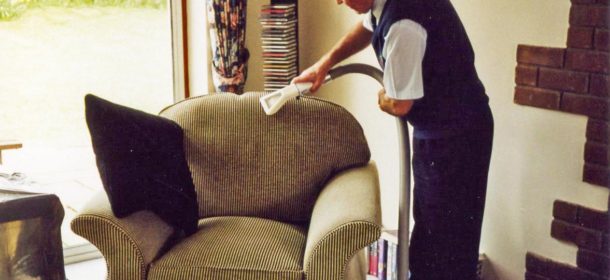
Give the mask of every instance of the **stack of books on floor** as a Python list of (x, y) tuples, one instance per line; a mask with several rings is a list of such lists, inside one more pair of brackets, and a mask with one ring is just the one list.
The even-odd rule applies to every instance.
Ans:
[(296, 4), (274, 4), (272, 5), (263, 5), (261, 11), (260, 20), (262, 27), (263, 68), (263, 72), (265, 80), (264, 87), (266, 91), (273, 91), (285, 87), (298, 74), (297, 63), (298, 50), (297, 45), (297, 30)]
[(367, 247), (369, 269), (367, 275), (367, 280), (398, 280), (398, 269), (397, 260), (398, 252), (397, 231), (383, 231), (380, 239)]
[[(398, 280), (398, 265), (397, 261), (399, 252), (398, 251), (398, 230), (384, 230), (379, 240), (371, 244), (367, 247), (368, 263), (368, 272), (366, 278), (368, 280)], [(480, 254), (479, 256), (477, 268), (477, 280), (497, 279), (496, 278), (485, 254)]]

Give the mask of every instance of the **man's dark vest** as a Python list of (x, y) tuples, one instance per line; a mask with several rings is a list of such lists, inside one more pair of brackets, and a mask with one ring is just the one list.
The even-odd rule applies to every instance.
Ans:
[(424, 97), (415, 101), (411, 110), (405, 118), (415, 127), (415, 137), (422, 138), (438, 137), (457, 133), (486, 124), (490, 116), (487, 96), (484, 88), (478, 77), (474, 64), (474, 54), (471, 44), (464, 28), (455, 10), (449, 0), (387, 0), (378, 24), (374, 23), (375, 30), (372, 39), (372, 44), (383, 68), (385, 61), (381, 54), (385, 43), (385, 37), (393, 23), (403, 19), (408, 19), (420, 24), (427, 31), (427, 39), (426, 50), (422, 65), (424, 89)]

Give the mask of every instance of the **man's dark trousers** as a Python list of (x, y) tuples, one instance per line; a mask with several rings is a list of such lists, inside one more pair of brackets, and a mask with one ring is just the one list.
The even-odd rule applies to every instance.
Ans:
[(415, 223), (411, 238), (410, 261), (411, 280), (427, 280), (444, 279), (475, 280), (476, 276), (481, 230), (493, 136), (493, 120), (486, 128), (468, 131), (457, 135), (435, 139), (414, 139), (413, 144), (414, 195), (413, 214)]

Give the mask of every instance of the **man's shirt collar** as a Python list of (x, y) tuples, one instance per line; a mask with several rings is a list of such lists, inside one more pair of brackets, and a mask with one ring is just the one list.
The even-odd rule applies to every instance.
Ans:
[(371, 11), (374, 16), (377, 20), (379, 20), (384, 7), (385, 6), (386, 0), (374, 0), (373, 5), (373, 7)]

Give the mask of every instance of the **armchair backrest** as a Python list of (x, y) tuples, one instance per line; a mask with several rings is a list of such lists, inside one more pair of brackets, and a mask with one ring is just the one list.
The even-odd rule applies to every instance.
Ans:
[(293, 223), (301, 223), (309, 221), (315, 200), (327, 180), (338, 172), (351, 167), (366, 164), (370, 159), (370, 152), (361, 127), (354, 117), (342, 107), (326, 101), (308, 97), (290, 101), (275, 115), (267, 116), (262, 109), (258, 100), (263, 93), (247, 93), (240, 96), (229, 94), (213, 94), (189, 99), (175, 104), (163, 110), (160, 115), (176, 121), (184, 130), (186, 156), (197, 193), (200, 217), (225, 216), (253, 216)]

